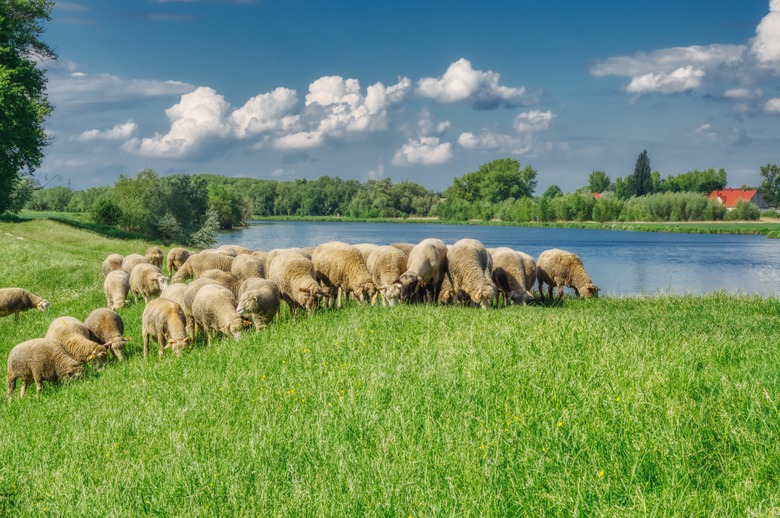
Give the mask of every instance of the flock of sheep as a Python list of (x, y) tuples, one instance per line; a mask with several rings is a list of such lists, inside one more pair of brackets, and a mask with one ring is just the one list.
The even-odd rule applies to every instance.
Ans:
[[(163, 253), (157, 246), (149, 247), (146, 254), (110, 255), (102, 263), (107, 308), (95, 309), (84, 322), (67, 316), (52, 320), (45, 337), (29, 340), (15, 346), (8, 355), (7, 386), (9, 399), (15, 389), (17, 379), (21, 379), (20, 398), (33, 381), (39, 393), (43, 382), (82, 376), (84, 363), (93, 362), (100, 368), (108, 359), (108, 351), (121, 361), (126, 341), (123, 321), (117, 312), (128, 302), (128, 296), (144, 300), (142, 327), (144, 358), (148, 358), (150, 341), (157, 342), (159, 357), (167, 347), (179, 356), (202, 330), (210, 346), (214, 334), (236, 336), (252, 322), (258, 332), (274, 318), (284, 300), (293, 315), (303, 308), (311, 315), (320, 305), (341, 306), (344, 298), (352, 297), (361, 303), (392, 305), (403, 303), (467, 304), (487, 309), (498, 303), (524, 305), (532, 298), (531, 289), (536, 281), (543, 300), (545, 283), (550, 299), (556, 286), (561, 298), (564, 286), (573, 288), (578, 296), (595, 297), (600, 289), (592, 282), (576, 254), (556, 249), (544, 251), (536, 261), (527, 254), (504, 247), (487, 250), (479, 241), (465, 238), (452, 245), (431, 237), (416, 244), (398, 243), (386, 246), (370, 244), (351, 245), (341, 242), (328, 242), (315, 247), (257, 251), (231, 244), (195, 253), (182, 248), (169, 249), (166, 266), (171, 280), (162, 273)], [(35, 308), (45, 310), (50, 303), (21, 288), (0, 288), (0, 317)]]

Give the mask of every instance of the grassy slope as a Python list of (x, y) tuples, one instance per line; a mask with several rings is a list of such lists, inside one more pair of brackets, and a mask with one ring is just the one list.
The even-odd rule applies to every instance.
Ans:
[[(713, 515), (777, 512), (780, 501), (780, 370), (776, 337), (780, 331), (780, 300), (719, 295), (700, 297), (568, 301), (561, 307), (504, 308), (490, 312), (450, 307), (352, 307), (292, 320), (286, 312), (261, 335), (247, 334), (239, 341), (221, 340), (208, 350), (199, 344), (183, 357), (145, 360), (140, 356), (140, 304), (124, 309), (130, 358), (63, 387), (46, 386), (43, 395), (0, 405), (0, 513), (98, 516), (140, 514), (181, 515), (402, 515), (618, 514)], [(144, 252), (146, 243), (109, 240), (52, 221), (34, 221), (16, 224), (0, 223), (1, 285), (21, 285), (53, 301), (50, 310), (0, 320), (0, 359), (18, 342), (43, 335), (51, 319), (66, 313), (81, 318), (104, 302), (99, 264), (109, 252)]]

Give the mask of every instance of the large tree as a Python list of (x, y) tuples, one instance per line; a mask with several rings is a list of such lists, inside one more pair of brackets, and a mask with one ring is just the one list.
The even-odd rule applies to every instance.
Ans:
[(45, 72), (36, 66), (42, 61), (56, 58), (55, 53), (39, 38), (43, 32), (43, 22), (49, 20), (53, 2), (44, 0), (0, 0), (0, 214), (12, 208), (14, 193), (40, 165), (43, 157), (43, 148), (49, 143), (42, 124), (53, 109), (47, 99)]
[(592, 193), (601, 193), (606, 192), (609, 188), (611, 181), (608, 175), (603, 171), (599, 170), (595, 170), (590, 173), (588, 180), (589, 184), (589, 188)]
[(758, 190), (770, 206), (776, 206), (780, 201), (780, 166), (773, 164), (768, 164), (765, 166), (760, 166), (760, 175), (763, 179), (763, 180)]
[(480, 166), (479, 170), (455, 178), (452, 185), (445, 192), (445, 197), (464, 200), (470, 203), (478, 201), (486, 201), (492, 203), (499, 203), (509, 198), (532, 197), (537, 183), (536, 177), (537, 173), (530, 165), (522, 169), (520, 164), (516, 159), (505, 158), (494, 160)]
[(643, 150), (638, 157), (634, 170), (634, 172), (628, 179), (628, 184), (632, 195), (641, 196), (652, 193), (652, 173), (648, 156), (646, 150)]

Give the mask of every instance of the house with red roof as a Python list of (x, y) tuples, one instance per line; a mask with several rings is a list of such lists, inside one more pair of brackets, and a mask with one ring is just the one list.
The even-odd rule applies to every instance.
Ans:
[(729, 210), (731, 210), (735, 207), (737, 202), (741, 200), (752, 203), (760, 209), (765, 209), (769, 208), (768, 204), (761, 194), (756, 190), (747, 190), (731, 188), (725, 188), (727, 189), (715, 190), (709, 195), (709, 199), (715, 199)]

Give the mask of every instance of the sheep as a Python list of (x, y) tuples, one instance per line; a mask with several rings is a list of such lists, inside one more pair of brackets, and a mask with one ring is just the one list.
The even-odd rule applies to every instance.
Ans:
[(232, 245), (228, 244), (226, 245), (222, 245), (216, 249), (222, 252), (227, 251), (232, 252), (237, 257), (240, 255), (248, 255), (254, 252), (252, 249), (238, 245)]
[(368, 257), (367, 263), (367, 267), (373, 282), (382, 297), (383, 305), (388, 305), (393, 306), (400, 300), (402, 285), (400, 281), (400, 277), (406, 270), (406, 256), (404, 252), (397, 248), (392, 246), (376, 246)]
[(183, 302), (184, 293), (185, 293), (189, 285), (182, 283), (174, 283), (169, 285), (160, 293), (160, 298), (165, 298), (172, 301), (176, 302), (181, 305)]
[(192, 253), (187, 249), (179, 247), (175, 247), (168, 250), (167, 261), (167, 267), (169, 275), (172, 275), (179, 270)]
[(269, 252), (265, 251), (255, 251), (250, 255), (253, 257), (259, 260), (263, 263), (264, 268), (264, 272), (266, 272), (267, 274), (268, 268), (268, 263), (267, 259), (268, 259)]
[(550, 249), (541, 253), (538, 259), (536, 272), (540, 296), (544, 301), (543, 285), (548, 283), (548, 296), (552, 299), (553, 286), (557, 286), (559, 300), (563, 295), (563, 286), (569, 287), (574, 289), (577, 296), (582, 296), (583, 298), (596, 297), (600, 289), (594, 284), (585, 270), (581, 260), (576, 254), (558, 249)]
[(133, 269), (129, 277), (130, 291), (137, 301), (139, 296), (143, 298), (146, 304), (152, 296), (158, 294), (168, 286), (169, 280), (161, 272), (159, 267), (149, 264), (138, 264)]
[(252, 277), (261, 278), (265, 278), (265, 266), (261, 260), (248, 254), (241, 254), (236, 257), (231, 266), (231, 273), (237, 277), (241, 282)]
[(497, 288), (499, 293), (503, 298), (505, 304), (525, 305), (529, 299), (533, 299), (533, 296), (527, 288), (526, 279), (526, 267), (524, 259), (518, 252), (506, 247), (493, 249), (492, 255), (493, 263), (492, 278)]
[(242, 281), (235, 275), (231, 273), (216, 269), (210, 269), (212, 270), (207, 270), (201, 274), (200, 279), (205, 278), (216, 280), (220, 284), (231, 290), (235, 297), (238, 298), (239, 290)]
[(313, 313), (322, 298), (330, 297), (321, 288), (315, 277), (315, 271), (311, 260), (296, 251), (279, 253), (269, 265), (268, 279), (276, 283), (279, 288), (282, 299), (287, 303), (293, 316), (301, 307), (305, 307), (309, 315)]
[(281, 299), (279, 289), (275, 282), (266, 279), (258, 278), (249, 278), (242, 283), (239, 292), (238, 305), (236, 309), (237, 313), (242, 317), (248, 315), (252, 318), (256, 331), (266, 327), (266, 326), (274, 317), (278, 313)]
[(126, 305), (127, 301), (127, 296), (130, 289), (130, 283), (128, 274), (121, 269), (109, 272), (104, 281), (104, 293), (106, 297), (106, 303), (108, 308), (115, 311), (120, 309)]
[(227, 256), (234, 258), (238, 255), (235, 250), (227, 248), (225, 249), (206, 249), (201, 251), (200, 253), (207, 254), (219, 254)]
[(124, 256), (114, 253), (106, 257), (107, 258), (103, 261), (101, 269), (104, 277), (111, 271), (121, 269)]
[(376, 294), (376, 287), (372, 281), (366, 265), (360, 252), (357, 248), (342, 242), (329, 242), (316, 247), (312, 255), (312, 262), (318, 279), (323, 286), (329, 288), (332, 296), (334, 289), (338, 291), (337, 304), (339, 308), (342, 304), (342, 295), (354, 294), (359, 303), (368, 302)]
[(219, 285), (206, 285), (199, 290), (192, 304), (192, 314), (195, 324), (195, 332), (201, 327), (207, 336), (207, 346), (211, 345), (212, 336), (217, 333), (232, 335), (235, 339), (239, 339), (239, 334), (244, 326), (243, 320), (237, 312), (237, 302), (232, 292), (228, 289)]
[(202, 252), (190, 255), (174, 276), (172, 282), (181, 282), (190, 277), (199, 278), (204, 271), (211, 269), (218, 269), (226, 272), (230, 272), (234, 258), (220, 253), (207, 253)]
[(522, 258), (524, 262), (525, 268), (525, 272), (526, 280), (525, 284), (529, 291), (529, 293), (535, 284), (537, 279), (536, 266), (536, 261), (529, 255), (521, 251), (515, 250)]
[(116, 358), (120, 361), (124, 359), (123, 352), (127, 344), (128, 338), (122, 336), (124, 332), (124, 324), (122, 318), (115, 312), (109, 309), (103, 308), (97, 308), (90, 313), (84, 322), (84, 326), (91, 332), (96, 342), (106, 344), (113, 353)]
[(158, 346), (158, 357), (162, 357), (165, 348), (171, 348), (177, 356), (181, 356), (182, 351), (190, 344), (191, 340), (186, 331), (186, 325), (185, 316), (180, 305), (173, 301), (163, 298), (157, 298), (145, 306), (142, 316), (142, 334), (144, 359), (148, 359), (150, 338), (154, 339)]
[(158, 268), (162, 268), (163, 258), (164, 255), (162, 250), (156, 246), (149, 246), (146, 251), (145, 257), (149, 263), (158, 267)]
[(266, 257), (265, 264), (265, 271), (268, 272), (274, 259), (281, 253), (291, 252), (296, 253), (305, 257), (311, 260), (311, 253), (307, 253), (307, 251), (303, 248), (294, 248), (280, 249), (274, 249), (269, 252)]
[(151, 264), (146, 258), (146, 257), (136, 253), (132, 253), (125, 257), (122, 262), (122, 269), (129, 275), (130, 275), (134, 267), (139, 264)]
[(411, 252), (415, 245), (411, 243), (392, 243), (390, 246), (397, 248), (403, 252), (408, 257), (410, 252)]
[(363, 258), (364, 262), (368, 263), (367, 262), (369, 256), (379, 245), (367, 243), (363, 243), (359, 244), (351, 245), (359, 250)]
[(61, 344), (65, 351), (78, 361), (84, 363), (94, 360), (97, 367), (102, 366), (107, 359), (107, 345), (98, 343), (93, 340), (93, 335), (83, 323), (74, 317), (68, 316), (63, 316), (52, 321), (44, 337), (55, 340)]
[(496, 294), (496, 287), (492, 279), (492, 259), (482, 243), (474, 239), (463, 239), (453, 244), (447, 254), (448, 270), (456, 296), (461, 297), (468, 295), (472, 302), (479, 305), (484, 309), (489, 309)]
[(194, 338), (195, 326), (192, 314), (192, 305), (196, 296), (198, 291), (203, 287), (210, 284), (221, 285), (217, 280), (206, 278), (199, 278), (189, 284), (186, 289), (182, 298), (180, 305), (185, 315), (186, 327), (188, 335), (192, 338)]
[(35, 295), (23, 288), (0, 288), (0, 318), (14, 314), (14, 320), (18, 322), (19, 313), (35, 308), (41, 311), (45, 311), (49, 306), (49, 302)]
[(425, 289), (428, 302), (438, 299), (438, 291), (447, 269), (447, 248), (442, 240), (434, 238), (428, 238), (415, 245), (410, 251), (407, 258), (407, 269), (400, 277), (402, 288), (401, 300), (410, 301), (421, 295), (419, 289)]
[(55, 383), (60, 380), (67, 381), (75, 377), (81, 377), (84, 373), (83, 366), (65, 351), (61, 345), (55, 340), (43, 338), (36, 338), (18, 344), (10, 351), (7, 361), (7, 372), (6, 376), (8, 397), (10, 400), (16, 387), (16, 381), (21, 378), (20, 399), (24, 396), (27, 387), (33, 381), (36, 386), (36, 394), (40, 394), (43, 380)]

